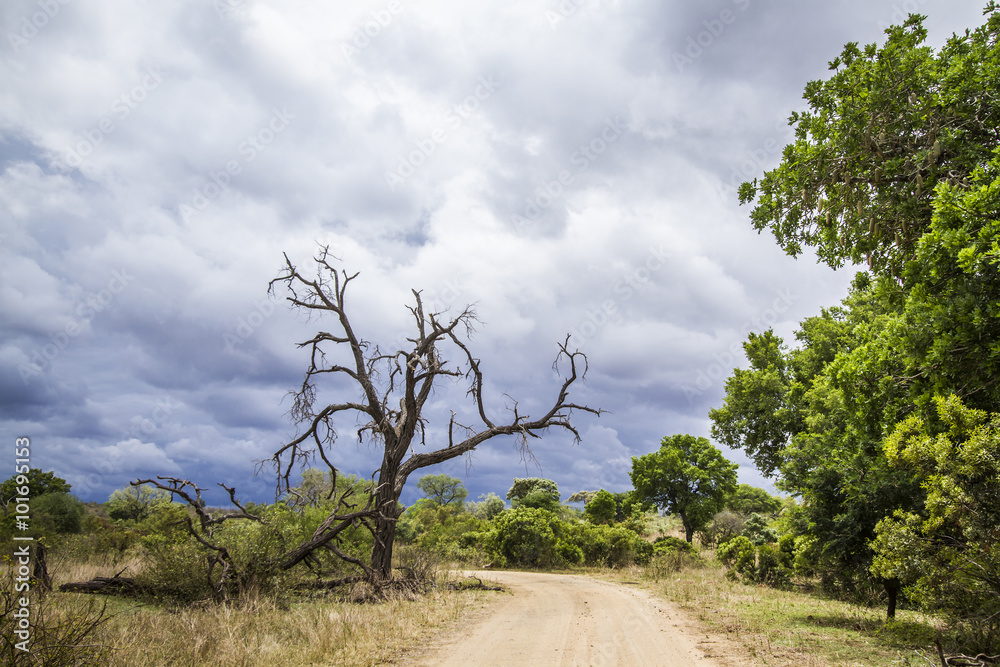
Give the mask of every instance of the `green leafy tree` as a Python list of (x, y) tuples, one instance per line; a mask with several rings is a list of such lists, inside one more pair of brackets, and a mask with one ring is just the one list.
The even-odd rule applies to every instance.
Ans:
[(923, 419), (915, 415), (900, 423), (885, 444), (886, 455), (894, 467), (915, 471), (928, 495), (923, 513), (899, 511), (878, 523), (873, 571), (884, 578), (897, 578), (907, 583), (910, 595), (933, 610), (944, 609), (964, 631), (964, 640), (974, 652), (995, 653), (1000, 646), (1000, 478), (1000, 414), (967, 408), (957, 396), (934, 400), (944, 432), (935, 434)]
[(52, 493), (69, 493), (71, 486), (63, 479), (56, 476), (53, 471), (45, 472), (39, 469), (31, 468), (23, 473), (19, 473), (0, 483), (0, 500), (5, 514), (9, 513), (10, 505), (15, 498), (24, 497), (35, 499), (45, 494)]
[(31, 502), (31, 521), (47, 532), (62, 533), (77, 533), (81, 532), (86, 509), (83, 503), (74, 496), (67, 493), (56, 492), (43, 494)]
[(588, 521), (595, 524), (609, 524), (614, 522), (616, 513), (617, 506), (614, 494), (603, 489), (595, 493), (586, 505), (584, 509), (584, 513)]
[(808, 110), (791, 114), (796, 141), (785, 148), (782, 163), (758, 181), (742, 184), (739, 196), (744, 203), (757, 200), (751, 217), (756, 230), (770, 229), (781, 247), (793, 256), (801, 253), (804, 245), (814, 247), (820, 259), (834, 267), (867, 261), (874, 271), (900, 276), (917, 243), (930, 224), (937, 184), (966, 185), (975, 170), (990, 160), (1000, 140), (995, 130), (1000, 124), (1000, 109), (995, 103), (1000, 72), (1000, 52), (997, 48), (1000, 21), (993, 3), (989, 3), (987, 24), (967, 34), (954, 36), (938, 53), (924, 45), (927, 35), (922, 16), (912, 14), (902, 25), (889, 28), (884, 46), (848, 44), (830, 64), (834, 73), (827, 81), (812, 81), (804, 89)]
[(140, 522), (149, 517), (154, 507), (159, 504), (170, 504), (170, 493), (147, 484), (137, 486), (131, 486), (116, 490), (110, 496), (105, 505), (109, 518), (120, 521), (129, 521)]
[(480, 496), (480, 501), (476, 503), (473, 513), (479, 518), (485, 520), (491, 520), (506, 508), (504, 500), (491, 491), (487, 496)]
[(459, 479), (451, 477), (445, 474), (435, 474), (422, 476), (417, 483), (418, 489), (424, 493), (425, 497), (440, 506), (452, 505), (461, 506), (464, 502), (468, 494), (467, 490)]
[(632, 459), (631, 477), (637, 498), (679, 516), (684, 527), (686, 541), (691, 542), (695, 531), (704, 527), (725, 504), (725, 500), (736, 488), (738, 466), (728, 461), (707, 439), (684, 434), (664, 437), (658, 451)]
[(556, 482), (552, 480), (541, 478), (515, 478), (511, 487), (507, 493), (506, 498), (511, 501), (513, 507), (519, 506), (526, 497), (536, 491), (546, 495), (558, 505), (560, 499), (560, 495)]
[[(802, 498), (802, 503), (785, 522), (786, 528), (803, 545), (799, 560), (821, 575), (829, 590), (849, 594), (868, 584), (872, 553), (870, 545), (878, 521), (898, 509), (912, 508), (921, 502), (922, 494), (915, 480), (890, 468), (880, 445), (901, 414), (913, 409), (911, 387), (906, 385), (906, 367), (898, 353), (902, 324), (899, 292), (860, 273), (841, 307), (824, 310), (820, 316), (806, 319), (796, 334), (801, 347), (788, 351), (774, 334), (773, 352), (763, 361), (751, 360), (751, 368), (727, 380), (725, 408), (710, 411), (715, 436), (733, 449), (745, 448), (761, 468), (779, 473), (778, 488)], [(782, 380), (773, 390), (786, 392), (778, 400), (797, 416), (783, 421), (783, 432), (776, 429), (774, 417), (747, 406), (755, 375), (770, 376), (775, 365), (787, 370)], [(894, 580), (883, 580), (889, 614), (894, 613), (898, 586)]]
[[(954, 37), (936, 53), (925, 45), (924, 17), (912, 14), (903, 25), (889, 28), (884, 46), (848, 44), (831, 65), (831, 78), (806, 85), (807, 111), (792, 114), (796, 142), (786, 148), (781, 165), (739, 189), (742, 203), (755, 202), (751, 217), (757, 230), (769, 229), (786, 252), (797, 256), (809, 245), (831, 267), (867, 261), (871, 274), (859, 274), (845, 303), (801, 323), (798, 349), (786, 350), (772, 333), (750, 339), (745, 347), (752, 367), (736, 372), (727, 384), (726, 405), (711, 412), (714, 437), (731, 447), (744, 449), (765, 473), (778, 475), (777, 487), (801, 498), (802, 503), (781, 520), (799, 546), (795, 559), (843, 589), (875, 571), (886, 588), (889, 617), (893, 615), (899, 582), (888, 567), (872, 568), (875, 527), (885, 518), (921, 516), (927, 486), (921, 487), (916, 468), (891, 464), (883, 445), (900, 423), (912, 418), (936, 425), (935, 397), (955, 393), (971, 408), (992, 410), (1000, 401), (1000, 348), (994, 342), (1000, 338), (1000, 224), (1000, 161), (997, 94), (1000, 84), (1000, 15), (990, 2), (983, 26)], [(905, 521), (883, 524), (901, 536)]]
[(781, 499), (773, 496), (763, 489), (746, 484), (739, 484), (735, 492), (727, 499), (726, 507), (734, 512), (747, 516), (755, 513), (763, 515), (777, 515), (784, 505)]

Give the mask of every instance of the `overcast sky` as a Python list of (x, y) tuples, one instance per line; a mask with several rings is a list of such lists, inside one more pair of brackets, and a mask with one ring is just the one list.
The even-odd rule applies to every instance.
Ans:
[[(323, 243), (358, 277), (349, 293), (350, 315), (360, 336), (388, 347), (404, 335), (411, 287), (440, 309), (475, 303), (482, 323), (470, 344), (482, 361), (494, 414), (503, 415), (505, 393), (537, 412), (554, 398), (560, 379), (550, 370), (559, 342), (570, 332), (591, 366), (572, 398), (609, 413), (576, 416), (582, 444), (557, 431), (532, 444), (536, 463), (522, 461), (511, 439), (492, 441), (469, 456), (424, 471), (461, 477), (473, 498), (492, 490), (503, 496), (516, 476), (556, 479), (564, 496), (582, 489), (628, 490), (630, 457), (656, 450), (661, 437), (678, 433), (710, 436), (709, 408), (721, 406), (724, 380), (739, 363), (745, 333), (773, 327), (788, 340), (799, 321), (842, 299), (854, 273), (784, 256), (768, 233), (756, 234), (734, 186), (777, 164), (806, 81), (829, 76), (827, 65), (848, 41), (881, 42), (884, 28), (914, 10), (927, 14), (931, 45), (982, 21), (981, 2), (857, 0), (847, 2), (519, 0), (462, 3), (437, 0), (330, 3), (306, 0), (211, 0), (155, 2), (5, 0), (0, 10), (0, 413), (7, 452), (17, 437), (31, 437), (31, 464), (67, 478), (80, 499), (102, 501), (135, 478), (164, 474), (188, 478), (206, 488), (225, 481), (244, 499), (273, 500), (273, 478), (254, 474), (255, 464), (296, 434), (286, 394), (300, 382), (309, 357), (295, 345), (334, 323), (307, 319), (266, 288), (282, 267), (282, 251), (304, 268)], [(356, 441), (348, 421), (335, 453), (344, 470), (368, 477), (377, 466), (376, 452)], [(463, 387), (442, 387), (433, 400), (431, 438), (462, 403)], [(742, 453), (726, 451), (745, 483), (768, 485)], [(344, 401), (344, 388), (329, 388), (319, 399)], [(412, 478), (403, 502), (419, 497)]]

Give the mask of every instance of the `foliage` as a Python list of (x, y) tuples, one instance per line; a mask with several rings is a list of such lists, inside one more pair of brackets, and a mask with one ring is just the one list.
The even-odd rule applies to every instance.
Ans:
[(994, 103), (1000, 80), (1000, 51), (997, 47), (1000, 19), (991, 4), (986, 24), (970, 33), (955, 36), (936, 54), (923, 44), (927, 35), (922, 16), (912, 15), (901, 25), (887, 29), (888, 38), (883, 46), (850, 44), (830, 63), (834, 74), (826, 81), (811, 81), (804, 90), (809, 111), (792, 113), (790, 121), (795, 127), (795, 143), (786, 147), (781, 165), (765, 174), (763, 180), (741, 185), (740, 200), (746, 203), (758, 198), (751, 217), (756, 230), (770, 229), (781, 247), (793, 256), (801, 253), (803, 245), (813, 246), (821, 260), (834, 267), (867, 261), (873, 270), (899, 277), (930, 222), (936, 185), (967, 185), (973, 172), (988, 161), (999, 142), (995, 129), (1000, 123), (1000, 111)]
[(777, 515), (783, 507), (782, 499), (773, 496), (763, 489), (746, 484), (739, 484), (734, 493), (726, 500), (726, 508), (732, 511), (747, 517), (755, 513), (765, 515)]
[(545, 503), (541, 494), (547, 495), (557, 506), (560, 500), (560, 495), (556, 482), (552, 480), (540, 478), (515, 478), (510, 489), (507, 491), (507, 500), (511, 501), (512, 507), (518, 507), (531, 493), (540, 492), (534, 496), (535, 502), (540, 502)]
[(616, 510), (616, 504), (615, 497), (611, 492), (601, 489), (594, 494), (585, 505), (584, 513), (588, 521), (597, 524), (610, 524), (615, 520)]
[(214, 598), (215, 588), (211, 580), (204, 549), (192, 538), (185, 538), (170, 540), (162, 536), (155, 535), (146, 537), (143, 541), (145, 566), (135, 577), (139, 588), (155, 600), (179, 603), (189, 603)]
[(635, 489), (636, 498), (679, 516), (684, 526), (687, 542), (691, 541), (695, 531), (706, 525), (723, 505), (727, 496), (735, 490), (737, 465), (730, 463), (707, 439), (686, 435), (675, 435), (662, 438), (660, 451), (633, 458), (630, 475)]
[(830, 266), (867, 261), (872, 274), (859, 274), (844, 305), (804, 321), (796, 335), (801, 348), (787, 351), (772, 332), (750, 337), (745, 346), (752, 368), (736, 371), (726, 386), (726, 405), (711, 412), (714, 436), (731, 447), (743, 448), (766, 474), (779, 474), (778, 487), (801, 497), (802, 503), (780, 520), (795, 545), (795, 563), (821, 575), (826, 586), (844, 591), (866, 587), (869, 572), (881, 575), (892, 617), (900, 576), (916, 577), (897, 555), (871, 569), (876, 525), (905, 552), (915, 549), (905, 535), (920, 534), (931, 507), (924, 508), (924, 495), (935, 493), (918, 466), (891, 463), (883, 446), (903, 424), (928, 424), (929, 433), (938, 428), (933, 406), (937, 397), (955, 393), (971, 408), (992, 409), (1000, 402), (1000, 271), (1000, 142), (997, 133), (1000, 50), (1000, 15), (990, 2), (984, 26), (954, 37), (936, 53), (925, 46), (924, 16), (912, 15), (902, 25), (889, 28), (884, 46), (848, 44), (831, 65), (831, 78), (806, 85), (807, 112), (791, 114), (797, 140), (785, 149), (782, 163), (758, 181), (741, 185), (741, 202), (757, 201), (751, 216), (757, 230), (769, 228), (785, 251), (797, 256), (807, 244)]
[(558, 495), (554, 495), (548, 490), (541, 488), (534, 488), (518, 501), (512, 501), (512, 506), (530, 508), (541, 509), (556, 514), (560, 512), (561, 506), (558, 499)]
[(573, 503), (582, 502), (586, 505), (589, 501), (598, 491), (582, 490), (570, 495), (566, 502)]
[(742, 531), (742, 535), (748, 538), (755, 545), (760, 545), (777, 542), (778, 537), (776, 531), (768, 525), (768, 520), (760, 514), (753, 513), (747, 518)]
[(136, 486), (130, 486), (113, 491), (105, 505), (109, 518), (119, 521), (130, 521), (139, 522), (147, 518), (154, 507), (160, 503), (170, 503), (170, 493), (147, 484)]
[(584, 554), (584, 564), (591, 566), (621, 567), (633, 563), (647, 563), (653, 552), (653, 546), (624, 525), (596, 525), (583, 523), (566, 525), (564, 539), (577, 545)]
[(762, 583), (775, 586), (787, 585), (791, 578), (794, 555), (791, 550), (789, 541), (782, 544), (754, 544), (747, 536), (737, 536), (719, 547), (716, 552), (717, 558), (726, 566), (728, 578), (746, 583)]
[[(801, 497), (802, 503), (784, 512), (780, 525), (793, 537), (803, 537), (800, 562), (822, 576), (829, 587), (847, 593), (867, 586), (872, 555), (870, 545), (877, 522), (897, 509), (911, 509), (921, 504), (923, 496), (915, 479), (890, 467), (880, 444), (900, 414), (913, 409), (911, 390), (903, 379), (906, 369), (898, 355), (898, 337), (902, 329), (899, 308), (901, 301), (898, 289), (859, 274), (843, 307), (824, 310), (820, 316), (805, 319), (796, 334), (801, 346), (788, 351), (771, 331), (744, 344), (752, 367), (736, 373), (726, 384), (725, 407), (710, 412), (715, 436), (732, 448), (745, 448), (762, 469), (780, 473), (778, 488)], [(751, 407), (760, 378), (768, 378), (786, 417), (778, 420)], [(891, 612), (896, 588), (892, 580), (884, 582)], [(767, 354), (759, 349), (766, 342)]]
[(11, 501), (18, 497), (26, 497), (32, 500), (49, 493), (69, 493), (71, 486), (65, 480), (55, 476), (54, 471), (44, 472), (40, 469), (30, 468), (24, 472), (16, 474), (0, 483), (0, 503), (3, 507), (5, 515), (9, 513)]
[(31, 501), (31, 513), (32, 525), (39, 527), (44, 531), (62, 534), (71, 533), (78, 533), (82, 530), (83, 519), (86, 513), (85, 505), (74, 496), (67, 493), (46, 493)]
[(417, 487), (424, 493), (425, 497), (439, 505), (462, 505), (467, 497), (468, 492), (460, 480), (444, 474), (434, 474), (421, 477), (417, 483)]
[(685, 540), (672, 536), (662, 536), (653, 541), (653, 547), (654, 555), (666, 551), (678, 551), (693, 554), (697, 553), (693, 545)]
[(493, 519), (506, 508), (504, 501), (496, 494), (492, 492), (484, 496), (480, 495), (480, 501), (476, 503), (473, 512), (477, 518), (488, 521)]
[(548, 567), (558, 564), (560, 560), (556, 547), (557, 543), (556, 533), (553, 526), (558, 527), (559, 521), (552, 513), (536, 508), (516, 507), (500, 513), (493, 521), (492, 528), (487, 538), (487, 550), (501, 566)]
[(907, 584), (908, 595), (932, 609), (945, 610), (963, 633), (970, 650), (995, 653), (1000, 645), (1000, 500), (1000, 414), (967, 408), (955, 395), (935, 400), (943, 431), (935, 436), (923, 419), (913, 416), (899, 424), (884, 446), (892, 466), (915, 470), (928, 495), (923, 513), (899, 511), (879, 523), (874, 545), (876, 556), (871, 570), (885, 578), (898, 578)]
[(742, 533), (746, 519), (741, 515), (729, 510), (724, 510), (715, 515), (711, 523), (702, 528), (699, 532), (699, 538), (704, 546), (712, 547), (723, 544)]

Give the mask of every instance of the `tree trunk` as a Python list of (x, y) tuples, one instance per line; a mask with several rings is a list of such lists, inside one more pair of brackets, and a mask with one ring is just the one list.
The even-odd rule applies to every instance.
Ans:
[(396, 489), (394, 474), (380, 476), (379, 488), (376, 494), (376, 506), (379, 512), (374, 521), (374, 541), (370, 565), (373, 571), (373, 576), (381, 580), (389, 580), (392, 576), (392, 558), (396, 521), (401, 512), (398, 506), (399, 493)]
[(685, 513), (680, 511), (679, 516), (680, 516), (685, 533), (685, 538), (688, 543), (692, 543), (693, 539), (694, 530), (694, 526), (689, 522)]
[(895, 617), (898, 595), (900, 584), (899, 580), (894, 578), (894, 579), (883, 580), (883, 585), (887, 594), (887, 619), (894, 619)]

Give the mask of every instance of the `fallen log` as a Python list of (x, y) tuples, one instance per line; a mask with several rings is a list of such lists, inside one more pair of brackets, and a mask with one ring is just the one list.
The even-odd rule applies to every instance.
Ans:
[(140, 587), (133, 578), (116, 576), (112, 577), (96, 577), (86, 582), (74, 582), (63, 584), (58, 589), (63, 592), (77, 592), (94, 594), (134, 595), (140, 591)]

